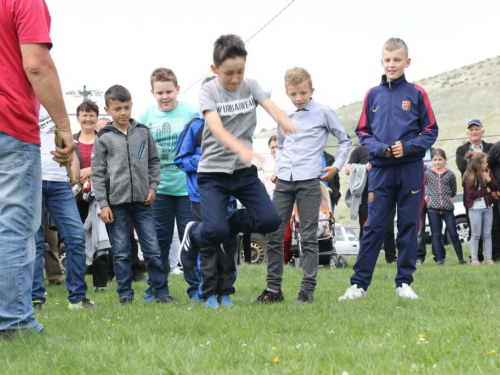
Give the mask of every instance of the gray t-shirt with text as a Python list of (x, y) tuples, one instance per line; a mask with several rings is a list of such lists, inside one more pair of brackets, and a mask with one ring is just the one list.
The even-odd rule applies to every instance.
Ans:
[[(199, 95), (199, 103), (200, 117), (204, 118), (204, 111), (216, 110), (221, 118), (223, 126), (237, 138), (248, 146), (252, 147), (252, 138), (256, 125), (256, 108), (258, 104), (262, 104), (269, 96), (255, 80), (244, 78), (242, 82), (236, 91), (228, 91), (216, 78), (202, 86)], [(219, 172), (232, 174), (234, 170), (245, 168), (246, 166), (235, 154), (220, 143), (212, 134), (206, 125), (203, 132), (202, 149), (202, 156), (199, 162), (198, 172)]]

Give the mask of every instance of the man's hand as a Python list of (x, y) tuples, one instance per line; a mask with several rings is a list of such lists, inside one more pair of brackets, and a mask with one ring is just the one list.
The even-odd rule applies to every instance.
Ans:
[(102, 208), (101, 211), (101, 218), (105, 224), (109, 224), (113, 223), (114, 219), (112, 211), (109, 206), (108, 207)]
[(367, 163), (366, 166), (366, 171), (369, 172), (370, 171), (372, 167), (370, 163)]
[(75, 145), (73, 137), (71, 133), (72, 132), (60, 130), (61, 137), (63, 142), (63, 148), (59, 148), (57, 144), (57, 139), (55, 139), (56, 149), (50, 152), (53, 156), (53, 160), (57, 162), (62, 166), (69, 165), (73, 159), (73, 153), (75, 150)]
[(336, 167), (332, 166), (329, 166), (321, 170), (322, 173), (325, 172), (327, 172), (323, 175), (318, 177), (322, 180), (325, 181), (329, 181), (338, 173), (338, 169)]
[(400, 158), (404, 156), (403, 151), (403, 147), (400, 141), (397, 141), (391, 148), (393, 154), (395, 158)]
[(152, 204), (154, 201), (156, 197), (156, 192), (155, 190), (150, 188), (149, 190), (149, 194), (147, 198), (144, 203), (144, 205), (148, 206)]
[(273, 176), (271, 178), (271, 182), (276, 183), (276, 182), (278, 171), (274, 171)]
[(387, 147), (386, 152), (385, 150), (385, 154), (386, 158), (390, 158), (392, 156), (391, 147)]

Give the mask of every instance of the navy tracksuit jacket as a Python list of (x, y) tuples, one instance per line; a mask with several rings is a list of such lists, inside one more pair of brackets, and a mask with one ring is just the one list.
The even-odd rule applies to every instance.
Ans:
[[(389, 219), (396, 202), (398, 211), (398, 271), (395, 284), (400, 287), (402, 283), (412, 284), (413, 279), (412, 274), (416, 269), (417, 235), (421, 209), (424, 196), (424, 177), (423, 158), (427, 149), (433, 145), (438, 135), (438, 129), (428, 97), (424, 89), (414, 84), (407, 82), (404, 75), (396, 80), (388, 83), (384, 74), (380, 85), (369, 90), (365, 97), (363, 109), (356, 131), (361, 143), (368, 152), (368, 160), (372, 166), (369, 174), (368, 217), (357, 260), (354, 266), (355, 273), (351, 278), (351, 284), (357, 284), (359, 288), (367, 289), (371, 282), (373, 272), (385, 235)], [(392, 146), (399, 140), (403, 147), (403, 158), (385, 157), (386, 148)]]

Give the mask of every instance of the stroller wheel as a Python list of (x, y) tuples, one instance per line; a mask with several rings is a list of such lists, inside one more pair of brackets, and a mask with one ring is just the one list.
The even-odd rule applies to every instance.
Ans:
[(341, 255), (339, 255), (338, 258), (338, 265), (337, 263), (338, 268), (346, 268), (347, 266), (347, 261), (345, 257)]
[(338, 259), (336, 255), (331, 255), (330, 260), (330, 267), (332, 270), (337, 268), (338, 266)]

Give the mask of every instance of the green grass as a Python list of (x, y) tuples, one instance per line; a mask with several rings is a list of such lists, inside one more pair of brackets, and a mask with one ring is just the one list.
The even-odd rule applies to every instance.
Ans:
[[(37, 373), (64, 374), (68, 373), (125, 374), (267, 374), (391, 374), (426, 373), (445, 374), (500, 374), (500, 290), (498, 282), (498, 266), (458, 266), (452, 247), (448, 247), (448, 266), (438, 268), (430, 258), (415, 273), (414, 289), (422, 300), (396, 300), (394, 286), (395, 266), (386, 264), (381, 253), (367, 299), (338, 302), (338, 298), (348, 286), (354, 259), (349, 257), (349, 268), (333, 271), (320, 266), (314, 304), (304, 306), (293, 305), (300, 285), (301, 269), (285, 267), (283, 290), (286, 302), (278, 305), (250, 306), (248, 302), (259, 295), (265, 287), (265, 266), (239, 266), (234, 308), (210, 310), (201, 305), (188, 302), (182, 276), (171, 277), (171, 294), (182, 302), (170, 305), (148, 304), (142, 301), (146, 282), (134, 283), (137, 298), (132, 306), (120, 308), (115, 291), (104, 294), (87, 293), (99, 307), (95, 310), (71, 311), (67, 309), (67, 292), (64, 287), (49, 286), (46, 306), (36, 315), (49, 335), (44, 337), (26, 333), (9, 341), (0, 342), (0, 373), (11, 374)], [(114, 282), (109, 285), (112, 291), (117, 287)]]

